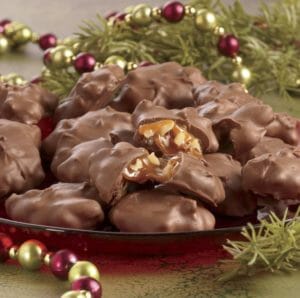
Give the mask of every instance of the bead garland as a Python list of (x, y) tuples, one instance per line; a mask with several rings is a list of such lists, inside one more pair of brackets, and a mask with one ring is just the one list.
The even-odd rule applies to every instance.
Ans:
[(69, 280), (71, 286), (71, 290), (63, 294), (60, 298), (100, 298), (102, 295), (102, 288), (100, 282), (100, 274), (98, 268), (93, 263), (86, 261), (79, 261), (76, 255), (71, 251), (66, 249), (58, 251), (54, 253), (48, 251), (44, 244), (36, 240), (29, 240), (18, 246), (14, 245), (10, 237), (6, 234), (0, 233), (0, 262), (4, 262), (10, 259), (17, 261), (24, 269), (31, 271), (39, 270), (44, 265), (48, 266), (53, 275), (62, 280)]
[[(116, 26), (123, 22), (135, 28), (149, 26), (153, 22), (159, 22), (166, 21), (172, 23), (178, 23), (186, 17), (193, 18), (195, 27), (201, 31), (206, 31), (210, 32), (218, 37), (217, 47), (220, 54), (231, 59), (235, 67), (232, 75), (233, 79), (247, 86), (251, 79), (251, 73), (249, 69), (242, 65), (242, 58), (238, 55), (240, 46), (238, 40), (234, 35), (225, 33), (225, 29), (217, 24), (217, 20), (214, 13), (205, 9), (198, 10), (191, 6), (185, 5), (178, 1), (168, 1), (162, 8), (152, 7), (146, 4), (141, 4), (131, 8), (126, 9), (124, 13), (113, 12), (106, 16), (107, 21), (109, 26)], [(116, 55), (108, 57), (104, 62), (97, 61), (92, 53), (80, 52), (76, 43), (69, 47), (70, 37), (60, 41), (54, 34), (49, 33), (39, 36), (31, 31), (29, 27), (23, 24), (5, 19), (0, 22), (0, 54), (5, 52), (12, 48), (20, 46), (30, 42), (36, 43), (44, 51), (43, 60), (46, 68), (53, 69), (59, 69), (73, 67), (79, 73), (90, 72), (105, 65), (114, 64), (118, 65), (126, 71), (132, 70), (138, 67), (151, 65), (145, 60), (139, 63), (135, 61), (126, 61), (123, 57)], [(0, 76), (0, 81), (11, 84), (20, 85), (26, 83), (23, 77), (16, 74), (11, 74), (4, 76)]]

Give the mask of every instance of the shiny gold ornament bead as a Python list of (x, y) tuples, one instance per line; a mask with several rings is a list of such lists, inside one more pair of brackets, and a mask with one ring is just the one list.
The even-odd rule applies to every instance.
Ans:
[(4, 53), (8, 52), (10, 46), (9, 43), (8, 39), (5, 36), (1, 35), (0, 36), (0, 54), (4, 54)]
[(80, 43), (78, 42), (74, 42), (76, 43), (72, 44), (72, 47), (71, 45), (74, 54), (77, 54), (81, 52), (80, 45)]
[(144, 4), (140, 4), (133, 9), (131, 13), (131, 18), (133, 23), (142, 26), (146, 26), (152, 23), (152, 8), (148, 5)]
[(3, 81), (8, 84), (13, 85), (24, 85), (26, 82), (26, 80), (21, 76), (15, 73), (11, 73), (3, 77)]
[(43, 260), (45, 265), (49, 266), (51, 261), (52, 253), (48, 253), (44, 256), (44, 260)]
[(69, 291), (65, 293), (60, 297), (62, 298), (92, 298), (92, 294), (88, 291), (84, 290), (79, 290), (81, 291)]
[(83, 276), (85, 276), (93, 278), (98, 281), (100, 281), (100, 274), (96, 266), (90, 262), (86, 261), (79, 261), (72, 266), (69, 272), (68, 277), (69, 282), (71, 283), (76, 280)]
[(152, 8), (151, 15), (151, 17), (155, 20), (160, 20), (162, 16), (162, 10), (160, 8), (156, 7), (154, 8)]
[(30, 240), (25, 242), (20, 246), (20, 247), (18, 251), (17, 259), (21, 266), (28, 270), (36, 270), (41, 268), (43, 264), (43, 261), (46, 250), (45, 246), (40, 242), (35, 240)]
[(9, 250), (9, 257), (14, 260), (18, 259), (17, 258), (18, 252), (18, 247), (16, 246), (12, 246)]
[(239, 82), (244, 85), (246, 86), (251, 80), (251, 73), (249, 69), (243, 66), (239, 66), (233, 73), (232, 76), (235, 81)]
[(299, 87), (300, 87), (300, 79), (297, 79), (296, 82), (296, 86)]
[(115, 56), (111, 56), (106, 59), (104, 63), (106, 65), (117, 65), (121, 68), (126, 70), (127, 62), (124, 58), (120, 56), (117, 56), (113, 55)]
[(32, 40), (32, 30), (27, 26), (21, 23), (17, 22), (12, 22), (6, 26), (4, 31), (5, 35), (9, 38), (14, 46), (18, 46), (29, 42)]
[(104, 65), (102, 63), (98, 62), (97, 61), (94, 69), (95, 69), (95, 70), (103, 67)]
[(33, 32), (31, 37), (31, 41), (34, 43), (38, 43), (40, 37), (39, 34), (38, 34), (34, 32)]
[(133, 62), (128, 62), (127, 65), (127, 71), (130, 71), (135, 69), (139, 66), (135, 63)]
[(194, 16), (196, 14), (197, 10), (193, 7), (189, 5), (186, 5), (185, 8), (185, 15), (188, 16)]
[(74, 55), (73, 51), (68, 47), (63, 45), (60, 45), (50, 50), (50, 55), (51, 59), (50, 68), (64, 68), (69, 66), (73, 63), (72, 62)]
[(197, 11), (195, 17), (195, 23), (197, 28), (201, 30), (214, 30), (217, 25), (216, 16), (211, 12), (207, 10), (202, 9)]
[(225, 30), (224, 27), (218, 26), (217, 25), (214, 29), (214, 34), (219, 36), (223, 36), (225, 34)]
[(127, 14), (124, 19), (124, 21), (128, 24), (132, 24), (132, 15), (131, 14)]
[(232, 61), (235, 65), (241, 65), (243, 61), (242, 58), (243, 57), (237, 56), (233, 58)]

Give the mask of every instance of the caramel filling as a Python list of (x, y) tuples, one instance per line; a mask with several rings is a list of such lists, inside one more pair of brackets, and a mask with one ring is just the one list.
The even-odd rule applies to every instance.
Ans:
[(171, 155), (180, 152), (185, 152), (197, 157), (202, 157), (202, 152), (200, 144), (198, 139), (188, 132), (185, 128), (178, 125), (175, 121), (171, 120), (162, 120), (160, 121), (154, 122), (142, 125), (139, 127), (138, 132), (148, 143), (156, 145), (162, 153)]
[(125, 179), (135, 182), (140, 183), (144, 183), (147, 181), (153, 181), (163, 183), (167, 181), (172, 177), (174, 172), (176, 168), (179, 163), (179, 157), (174, 157), (168, 160), (164, 159), (158, 159), (153, 152), (149, 155), (140, 157), (134, 160), (124, 169), (123, 174)]

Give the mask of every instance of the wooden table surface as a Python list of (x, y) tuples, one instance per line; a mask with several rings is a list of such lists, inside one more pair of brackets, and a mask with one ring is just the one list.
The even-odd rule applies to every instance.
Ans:
[[(266, 275), (259, 278), (250, 278), (232, 282), (222, 286), (215, 284), (214, 279), (223, 270), (218, 266), (204, 268), (184, 269), (178, 272), (166, 271), (151, 275), (129, 274), (119, 276), (107, 274), (102, 275), (102, 282), (104, 289), (104, 297), (120, 297), (124, 298), (139, 297), (181, 297), (256, 297), (292, 297), (299, 297), (300, 290), (299, 273), (294, 274), (292, 278), (285, 275)], [(1, 18), (6, 17), (24, 22), (40, 33), (45, 32), (54, 32), (60, 37), (64, 37), (76, 31), (82, 19), (92, 19), (97, 12), (103, 14), (108, 11), (121, 9), (126, 6), (140, 3), (140, 0), (55, 0), (51, 1), (31, 0), (10, 0), (1, 2)], [(7, 265), (0, 265), (0, 298), (33, 298), (37, 297), (50, 298), (58, 297), (68, 289), (68, 284), (57, 280), (51, 275), (47, 273), (32, 273), (24, 272), (19, 266)], [(4, 74), (14, 71), (23, 75), (28, 79), (38, 73), (41, 67), (41, 52), (34, 46), (29, 46), (21, 53), (15, 53), (0, 58), (0, 73)], [(273, 96), (269, 96), (267, 100), (277, 104), (277, 109), (287, 109), (285, 103)], [(256, 10), (256, 1), (241, 1), (248, 4), (248, 10)], [(300, 104), (291, 108), (293, 113), (300, 115)], [(164, 3), (163, 0), (144, 1), (156, 5)]]

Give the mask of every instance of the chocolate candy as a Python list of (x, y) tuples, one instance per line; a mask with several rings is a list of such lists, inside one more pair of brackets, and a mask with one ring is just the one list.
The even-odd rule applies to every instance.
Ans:
[(131, 115), (127, 113), (118, 112), (111, 108), (109, 107), (100, 110), (89, 112), (79, 118), (73, 119), (66, 119), (59, 122), (55, 129), (43, 142), (43, 148), (47, 155), (52, 156), (59, 150), (70, 149), (83, 142), (97, 139), (102, 137), (115, 142), (123, 140), (130, 140), (133, 136), (133, 127), (131, 121)]
[(13, 192), (19, 193), (39, 185), (44, 178), (44, 173), (41, 164), (39, 152), (39, 148), (41, 136), (38, 127), (4, 119), (0, 119), (0, 198)]
[(96, 70), (92, 72), (83, 74), (75, 85), (68, 98), (65, 99), (62, 104), (59, 105), (55, 113), (54, 119), (57, 122), (62, 119), (66, 119), (78, 117), (88, 112), (100, 109), (106, 106), (112, 99), (121, 86), (125, 78), (123, 70), (119, 67), (115, 65), (110, 65)]
[(224, 144), (231, 143), (233, 147), (233, 151), (236, 158), (252, 149), (257, 144), (258, 144), (267, 131), (266, 127), (274, 120), (274, 114), (270, 106), (254, 102), (250, 102), (242, 106), (232, 113), (221, 118), (217, 121), (213, 121), (214, 125), (213, 126), (215, 132), (218, 138), (220, 143)]
[(27, 124), (37, 124), (42, 118), (47, 117), (52, 115), (58, 103), (58, 98), (49, 92), (38, 85), (29, 83), (23, 86), (15, 86), (3, 84), (0, 83), (0, 118), (3, 118), (20, 122)]
[(210, 230), (214, 228), (215, 220), (213, 214), (196, 201), (180, 195), (168, 193), (161, 190), (156, 189), (154, 190), (148, 190), (132, 193), (123, 198), (110, 212), (110, 220), (121, 232), (138, 232), (142, 233), (167, 232), (184, 232)]
[(223, 183), (225, 191), (226, 197), (225, 199), (214, 211), (221, 215), (242, 217), (250, 214), (254, 212), (257, 206), (257, 202), (254, 196), (249, 193), (245, 192), (242, 187), (242, 179), (241, 172), (242, 168), (240, 163), (232, 158), (230, 155), (218, 153), (208, 154), (204, 156), (208, 166), (208, 170), (216, 176), (220, 178)]
[(300, 152), (295, 149), (293, 151), (289, 149), (285, 149), (273, 154), (265, 154), (247, 162), (242, 171), (243, 182), (243, 186), (246, 191), (250, 191), (262, 197), (270, 197), (277, 200), (293, 201), (300, 199)]
[[(246, 89), (242, 85), (238, 83), (234, 83), (226, 85), (215, 81), (207, 81), (194, 88), (193, 93), (194, 94), (195, 106), (201, 106), (207, 103), (216, 102), (224, 105), (225, 102), (230, 103), (233, 109), (231, 111), (251, 101), (259, 101), (244, 90)], [(226, 109), (230, 110), (228, 105)]]
[(54, 174), (60, 181), (65, 182), (83, 182), (89, 180), (89, 157), (94, 153), (98, 151), (103, 148), (111, 148), (112, 146), (111, 142), (103, 138), (98, 139), (82, 143), (74, 147), (70, 150), (67, 148), (58, 152), (55, 156), (53, 160), (51, 165), (51, 169)]
[(182, 110), (168, 110), (163, 107), (154, 105), (151, 101), (142, 101), (136, 108), (132, 116), (133, 122), (136, 128), (135, 139), (136, 143), (143, 146), (152, 151), (164, 154), (175, 154), (180, 151), (188, 153), (197, 157), (202, 157), (202, 150), (206, 152), (215, 152), (218, 148), (218, 143), (213, 131), (211, 121), (205, 118), (199, 117), (196, 110), (193, 108), (186, 108)]
[(101, 200), (106, 204), (110, 205), (114, 204), (124, 196), (127, 191), (128, 181), (124, 178), (123, 173), (127, 167), (134, 161), (139, 158), (143, 158), (149, 155), (148, 151), (143, 148), (137, 148), (128, 143), (121, 142), (117, 144), (112, 148), (105, 148), (100, 150), (91, 156), (89, 172), (91, 182), (98, 190)]
[(31, 190), (23, 194), (18, 195), (14, 194), (9, 197), (5, 203), (6, 212), (11, 219), (18, 221), (42, 225), (67, 228), (82, 229), (93, 229), (103, 222), (104, 218), (104, 214), (100, 205), (97, 201), (98, 197), (97, 191), (84, 183), (80, 184), (57, 183), (44, 190)]
[(168, 62), (166, 63), (144, 67), (140, 67), (128, 73), (125, 85), (123, 86), (119, 95), (111, 105), (116, 109), (121, 111), (132, 112), (140, 101), (146, 99), (151, 101), (157, 105), (163, 106), (169, 109), (176, 108), (181, 108), (194, 105), (192, 90), (194, 86), (200, 84), (205, 81), (201, 73), (197, 68), (189, 67), (183, 67), (174, 62)]
[(294, 145), (296, 146), (300, 144), (300, 123), (299, 119), (297, 119), (285, 113), (276, 113), (275, 116), (274, 120), (268, 125), (266, 135), (272, 137), (278, 138), (289, 144)]

